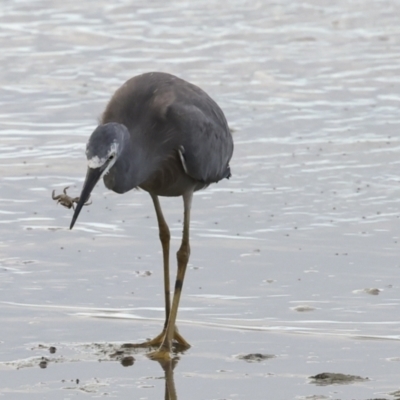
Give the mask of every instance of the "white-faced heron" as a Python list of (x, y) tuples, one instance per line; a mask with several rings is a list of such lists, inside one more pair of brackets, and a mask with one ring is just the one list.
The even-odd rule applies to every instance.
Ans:
[[(156, 211), (163, 254), (166, 321), (161, 334), (142, 345), (158, 347), (150, 356), (156, 359), (169, 359), (173, 340), (185, 347), (190, 347), (179, 333), (175, 325), (181, 292), (190, 252), (189, 239), (190, 212), (193, 193), (225, 178), (229, 178), (231, 174), (229, 164), (233, 151), (233, 140), (224, 115), (219, 106), (202, 90), (194, 85), (167, 73), (153, 72), (134, 77), (121, 86), (112, 97), (103, 114), (101, 122), (89, 138), (86, 151), (88, 166), (85, 182), (70, 225), (71, 230), (83, 206), (87, 201), (93, 188), (102, 176), (107, 188), (121, 194), (138, 187), (150, 193)], [(170, 301), (169, 261), (170, 233), (161, 209), (158, 196), (182, 196), (184, 208), (183, 235), (181, 245), (177, 253), (177, 273), (172, 305)]]

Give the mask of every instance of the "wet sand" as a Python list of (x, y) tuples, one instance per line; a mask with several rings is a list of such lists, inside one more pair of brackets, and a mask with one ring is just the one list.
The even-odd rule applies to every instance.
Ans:
[[(1, 71), (0, 76), (0, 220), (2, 231), (0, 242), (0, 396), (9, 399), (67, 399), (80, 396), (149, 399), (393, 399), (400, 398), (399, 242), (400, 205), (399, 150), (400, 50), (399, 1), (317, 3), (233, 1), (216, 11), (214, 2), (113, 2), (57, 2), (5, 1), (0, 10)], [(231, 167), (234, 177), (195, 194), (192, 217), (191, 256), (178, 318), (180, 331), (193, 346), (169, 366), (148, 360), (144, 351), (131, 351), (121, 346), (159, 334), (163, 323), (161, 251), (155, 215), (148, 194), (137, 190), (122, 196), (107, 191), (101, 182), (93, 192), (93, 204), (84, 209), (73, 232), (68, 229), (72, 213), (51, 200), (51, 193), (69, 186), (71, 195), (79, 194), (86, 170), (84, 146), (112, 92), (131, 76), (154, 69), (173, 73), (202, 87), (221, 105), (234, 132), (235, 152)], [(172, 258), (180, 243), (182, 199), (161, 199), (172, 234)], [(311, 377), (349, 377), (343, 383)]]

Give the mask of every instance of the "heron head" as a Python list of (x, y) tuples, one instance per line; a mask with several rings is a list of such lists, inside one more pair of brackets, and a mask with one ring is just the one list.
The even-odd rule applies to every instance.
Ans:
[(108, 124), (99, 125), (94, 131), (90, 137), (86, 147), (86, 154), (88, 162), (87, 172), (85, 182), (69, 228), (72, 229), (84, 204), (89, 198), (91, 192), (96, 184), (103, 175), (107, 174), (116, 162), (124, 144), (124, 137), (129, 133), (127, 129), (124, 125), (117, 123), (106, 123)]
[(102, 170), (102, 174), (107, 172), (114, 164), (120, 152), (122, 144), (122, 132), (126, 130), (125, 126), (117, 123), (108, 123), (97, 127), (90, 137), (86, 147), (86, 154), (88, 162), (88, 168), (95, 169), (99, 168)]

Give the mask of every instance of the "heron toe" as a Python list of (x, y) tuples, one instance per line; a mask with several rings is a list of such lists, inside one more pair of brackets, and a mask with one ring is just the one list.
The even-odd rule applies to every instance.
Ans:
[(146, 356), (152, 360), (161, 362), (170, 361), (171, 359), (171, 355), (169, 350), (164, 348), (161, 348), (157, 350), (149, 353)]
[[(164, 342), (166, 334), (165, 329), (161, 333), (154, 338), (145, 342), (141, 343), (128, 344), (124, 344), (123, 347), (138, 348), (161, 347)], [(179, 352), (186, 350), (191, 347), (189, 343), (179, 333), (177, 328), (175, 328), (173, 338), (172, 340), (175, 350)]]
[[(175, 327), (172, 343), (177, 351), (182, 351), (187, 349), (191, 347), (189, 343), (182, 337), (178, 331)], [(146, 342), (142, 343), (140, 347), (159, 347), (163, 345), (165, 341), (166, 332), (163, 329), (163, 332), (162, 332), (154, 338), (153, 339)]]

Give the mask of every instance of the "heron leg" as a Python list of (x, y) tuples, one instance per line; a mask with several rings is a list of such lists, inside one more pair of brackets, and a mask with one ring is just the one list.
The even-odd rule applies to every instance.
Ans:
[[(170, 289), (169, 255), (170, 245), (170, 231), (163, 215), (158, 196), (151, 194), (156, 213), (159, 229), (159, 235), (162, 247), (163, 255), (164, 284), (165, 304), (165, 320), (164, 327), (161, 333), (154, 338), (143, 343), (131, 345), (133, 347), (157, 347), (161, 345), (166, 334), (167, 326), (171, 310)], [(189, 348), (190, 346), (188, 342), (181, 336), (176, 326), (173, 335), (173, 339), (181, 348)]]
[(192, 191), (183, 194), (184, 208), (184, 214), (183, 233), (181, 245), (177, 253), (178, 268), (172, 305), (167, 323), (165, 335), (158, 350), (149, 354), (149, 357), (153, 359), (169, 359), (171, 349), (172, 341), (176, 332), (175, 324), (178, 310), (181, 293), (190, 252), (189, 234), (190, 222), (190, 212), (193, 195)]
[(151, 194), (156, 213), (159, 229), (159, 235), (162, 247), (163, 257), (164, 283), (165, 307), (165, 321), (164, 330), (166, 329), (167, 323), (169, 317), (170, 311), (170, 282), (169, 261), (170, 239), (170, 233), (169, 228), (164, 218), (158, 197), (158, 196)]

